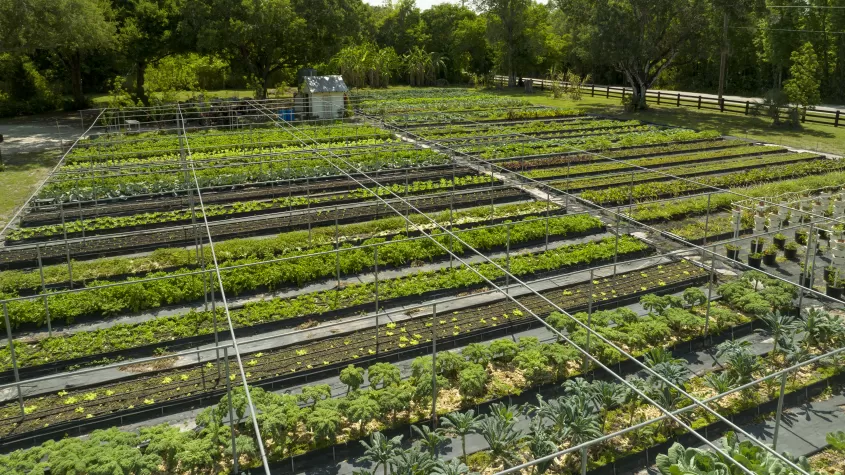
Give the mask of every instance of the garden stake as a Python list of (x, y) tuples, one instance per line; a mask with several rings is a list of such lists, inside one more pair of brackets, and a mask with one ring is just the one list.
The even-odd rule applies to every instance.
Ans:
[[(234, 413), (232, 401), (230, 373), (229, 366), (228, 347), (224, 347), (225, 370), (226, 374), (225, 378), (227, 390), (228, 407), (230, 422), (230, 429), (232, 442), (233, 472), (238, 474), (238, 458), (236, 446), (236, 441), (235, 426)], [(291, 457), (291, 465), (293, 470), (293, 457)]]
[(772, 442), (772, 448), (776, 450), (783, 409), (784, 398), (788, 372), (784, 372), (781, 378), (781, 383), (775, 425)]
[(437, 317), (436, 304), (432, 304), (432, 309), (432, 383), (432, 421), (431, 419), (432, 429), (436, 429), (437, 423), (436, 403), (438, 390), (437, 389), (437, 383), (436, 378), (437, 374), (436, 369), (436, 355), (437, 351), (436, 346), (436, 337)]
[[(805, 255), (805, 260), (803, 269), (802, 274), (805, 280), (809, 277), (809, 288), (812, 289), (812, 276), (813, 272), (812, 271), (808, 277), (807, 272), (807, 267), (809, 263), (809, 257), (811, 250), (813, 241), (812, 237), (814, 233), (814, 225), (811, 221), (807, 241), (807, 249)], [(799, 289), (800, 293), (798, 307), (801, 308), (803, 301), (804, 293), (803, 289)], [(802, 284), (806, 284), (808, 282), (799, 282)], [(800, 284), (799, 287), (803, 287)]]
[(21, 409), (21, 417), (25, 416), (24, 406), (21, 389), (19, 384), (20, 380), (17, 363), (9, 317), (7, 303), (3, 301), (3, 313), (10, 353), (17, 390), (20, 409)]

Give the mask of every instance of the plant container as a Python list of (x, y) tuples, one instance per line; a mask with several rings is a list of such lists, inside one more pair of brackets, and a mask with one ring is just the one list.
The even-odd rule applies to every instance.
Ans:
[(752, 240), (750, 243), (750, 247), (751, 253), (758, 253), (763, 251), (764, 247), (764, 243), (755, 241), (756, 240)]
[(798, 285), (802, 286), (803, 287), (811, 288), (811, 276), (803, 274), (800, 274), (798, 278)]
[(775, 237), (777, 238), (773, 238), (773, 244), (780, 250), (784, 250), (784, 247), (786, 242), (786, 238), (779, 238)]
[(843, 295), (843, 288), (840, 283), (838, 286), (832, 285), (829, 282), (826, 286), (826, 295), (833, 298), (841, 300)]
[(784, 249), (784, 257), (789, 260), (793, 260), (796, 259), (797, 255), (797, 249)]
[(767, 266), (776, 266), (777, 264), (776, 260), (777, 258), (777, 254), (764, 254), (763, 257), (763, 263)]
[(836, 270), (837, 269), (830, 267), (825, 267), (823, 270), (823, 275), (824, 279), (826, 282), (830, 282)]
[(738, 262), (739, 259), (739, 249), (727, 249), (726, 252), (728, 258)]
[(795, 232), (795, 241), (800, 244), (802, 245), (806, 245), (807, 244), (807, 240), (808, 232), (803, 230), (799, 230)]
[(761, 269), (761, 266), (762, 258), (749, 256), (747, 260), (748, 261), (748, 265), (752, 267), (752, 268)]

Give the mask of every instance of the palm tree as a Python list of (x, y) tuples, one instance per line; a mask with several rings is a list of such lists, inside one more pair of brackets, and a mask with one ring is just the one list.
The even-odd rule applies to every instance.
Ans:
[(523, 433), (515, 428), (515, 421), (507, 421), (499, 417), (488, 416), (480, 424), (479, 432), (488, 444), (490, 448), (490, 453), (494, 463), (501, 461), (505, 469), (509, 468), (510, 464), (517, 460), (517, 456), (524, 437)]
[(768, 313), (759, 317), (762, 322), (769, 330), (774, 340), (772, 354), (776, 354), (777, 352), (779, 342), (790, 332), (796, 329), (796, 317), (788, 314), (783, 314), (778, 310)]
[(441, 426), (449, 433), (461, 438), (461, 442), (463, 458), (464, 462), (467, 456), (466, 449), (466, 436), (470, 434), (477, 433), (482, 416), (476, 416), (474, 410), (471, 409), (465, 412), (454, 412), (447, 415), (442, 418)]
[(376, 432), (371, 435), (371, 439), (369, 444), (365, 441), (360, 442), (365, 449), (364, 455), (358, 459), (359, 462), (364, 461), (374, 462), (375, 464), (373, 472), (377, 471), (379, 465), (383, 466), (383, 471), (384, 475), (388, 475), (389, 467), (394, 456), (399, 452), (402, 436), (397, 436), (391, 439), (387, 439), (381, 432)]

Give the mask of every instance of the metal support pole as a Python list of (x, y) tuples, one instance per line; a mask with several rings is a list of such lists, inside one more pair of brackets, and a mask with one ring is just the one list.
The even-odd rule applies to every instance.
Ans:
[[(491, 162), (490, 167), (490, 181), (491, 179), (490, 187), (490, 191), (491, 195), (490, 199), (491, 211), (490, 219), (493, 220), (494, 216), (494, 201), (493, 186), (494, 182), (493, 173), (493, 166)], [(454, 181), (453, 183), (453, 189), (455, 186)]]
[(707, 241), (709, 225), (710, 211), (712, 193), (708, 193), (707, 205), (705, 221), (704, 227), (704, 231), (703, 244), (706, 245)]
[(509, 289), (510, 265), (510, 245), (511, 225), (509, 222), (506, 226), (506, 271), (507, 271), (505, 275), (506, 279), (505, 286), (505, 290), (506, 294), (509, 293)]
[[(37, 256), (37, 261), (39, 269), (41, 285), (42, 292), (46, 293), (46, 289), (44, 275), (42, 258), (40, 248), (40, 244), (36, 244)], [(46, 295), (42, 295), (45, 310), (46, 320), (48, 328), (48, 335), (52, 338), (52, 333), (51, 316), (50, 316), (48, 300)]]
[(546, 209), (545, 230), (545, 251), (548, 252), (549, 234), (549, 224), (550, 202), (550, 195), (547, 191), (547, 205)]
[(59, 201), (60, 206), (60, 210), (61, 220), (63, 231), (63, 237), (65, 244), (66, 256), (68, 269), (69, 281), (69, 288), (73, 290), (73, 277), (71, 257), (69, 243), (67, 239), (67, 231), (64, 211), (63, 206), (63, 201)]
[(379, 350), (379, 294), (378, 253), (378, 243), (374, 247), (374, 259), (375, 295), (375, 307), (376, 329), (376, 354), (378, 354)]
[[(715, 246), (711, 255), (711, 270), (708, 285), (707, 304), (705, 313), (704, 332), (704, 336), (706, 339), (709, 334), (709, 317), (711, 309), (712, 296), (713, 290), (713, 286), (715, 278), (715, 267), (716, 263)], [(702, 257), (703, 260), (703, 254)]]
[(436, 346), (436, 333), (437, 323), (436, 319), (437, 317), (436, 304), (432, 304), (432, 309), (432, 422), (432, 429), (435, 429), (437, 425), (437, 419), (436, 406), (438, 389), (437, 388), (437, 384), (436, 355), (437, 351)]
[(238, 474), (238, 457), (236, 445), (236, 438), (234, 412), (232, 401), (231, 384), (229, 366), (228, 347), (224, 347), (225, 369), (225, 377), (227, 392), (229, 417), (230, 421), (230, 427), (232, 448), (233, 464), (233, 472)]
[(580, 471), (581, 475), (586, 475), (587, 471), (587, 451), (588, 451), (587, 447), (585, 447), (581, 449), (581, 467)]
[(335, 234), (334, 239), (335, 243), (336, 265), (337, 291), (339, 293), (341, 285), (340, 278), (340, 269), (339, 246), (338, 219), (338, 208), (336, 204), (335, 209)]
[(588, 313), (587, 330), (585, 346), (585, 353), (582, 365), (582, 375), (586, 374), (589, 364), (589, 360), (586, 356), (590, 350), (591, 323), (592, 315), (594, 284), (594, 269), (591, 267), (589, 276), (590, 288), (588, 295)]
[(8, 303), (4, 302), (2, 304), (7, 336), (11, 359), (17, 389), (19, 404), (21, 412), (21, 417), (25, 416), (24, 406), (20, 384), (19, 385), (20, 380), (13, 340), (7, 304)]
[(631, 176), (631, 180), (629, 188), (629, 216), (633, 216), (633, 198), (634, 176), (634, 171), (632, 168)]
[(615, 279), (617, 272), (618, 256), (618, 252), (620, 229), (620, 221), (621, 213), (619, 209), (617, 209), (616, 217), (615, 236), (614, 256), (613, 265), (613, 276)]
[(788, 372), (783, 372), (781, 379), (780, 391), (777, 409), (774, 432), (773, 431), (772, 448), (774, 450), (776, 450), (777, 446), (779, 431), (781, 423), (783, 408), (786, 385)]

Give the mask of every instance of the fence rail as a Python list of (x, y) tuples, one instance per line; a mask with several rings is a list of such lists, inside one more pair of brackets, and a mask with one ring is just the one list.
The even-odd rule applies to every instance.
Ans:
[[(760, 103), (753, 100), (739, 100), (723, 98), (721, 104), (718, 98), (694, 94), (675, 92), (647, 91), (645, 101), (659, 105), (673, 105), (677, 107), (693, 107), (700, 110), (713, 110), (721, 112), (748, 115), (754, 114), (756, 108)], [(801, 113), (800, 122), (805, 123), (811, 123), (836, 127), (845, 126), (845, 111), (837, 109), (810, 109)], [(622, 99), (632, 94), (632, 89), (627, 87), (587, 84), (580, 87), (581, 93), (593, 97), (618, 98)], [(546, 79), (523, 78), (523, 80), (530, 79), (535, 87), (543, 90), (552, 88), (554, 81)], [(502, 86), (507, 85), (507, 76), (495, 76), (495, 84)], [(789, 113), (789, 108), (780, 108), (781, 117), (787, 117)], [(564, 86), (569, 87), (570, 83), (560, 82)]]

